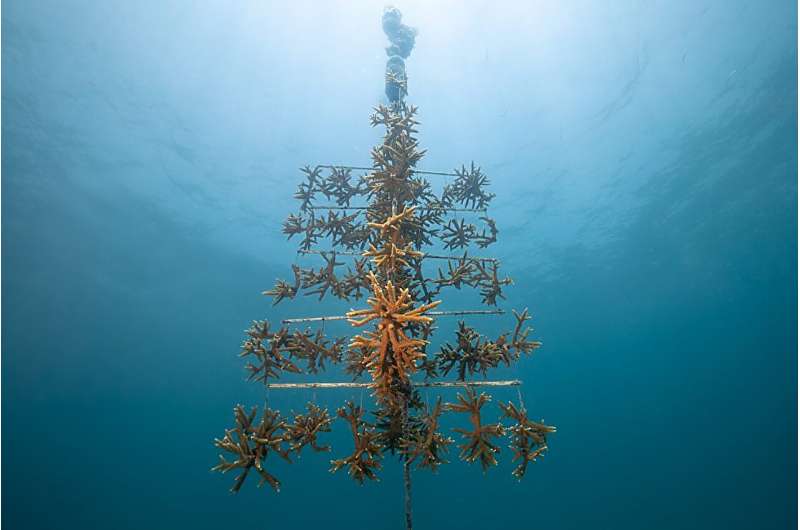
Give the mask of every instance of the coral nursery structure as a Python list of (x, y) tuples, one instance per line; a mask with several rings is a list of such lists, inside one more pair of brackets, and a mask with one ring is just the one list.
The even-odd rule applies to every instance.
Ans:
[[(473, 249), (485, 249), (497, 241), (498, 227), (486, 213), (494, 195), (488, 191), (489, 179), (474, 163), (447, 173), (416, 169), (425, 152), (417, 142), (417, 108), (406, 103), (407, 82), (404, 62), (414, 41), (414, 30), (402, 24), (398, 10), (389, 8), (384, 15), (384, 28), (392, 43), (386, 76), (388, 104), (375, 107), (370, 124), (384, 128), (383, 141), (371, 151), (372, 167), (320, 165), (302, 167), (303, 179), (295, 195), (300, 209), (285, 220), (283, 233), (299, 241), (299, 252), (321, 261), (319, 267), (292, 266), (292, 280), (280, 280), (266, 292), (276, 304), (301, 296), (336, 297), (357, 307), (343, 315), (286, 319), (278, 326), (258, 320), (247, 330), (241, 353), (251, 380), (272, 389), (361, 387), (370, 389), (375, 404), (368, 408), (348, 401), (333, 413), (309, 402), (304, 413), (285, 418), (278, 410), (235, 407), (235, 426), (214, 443), (224, 453), (214, 470), (237, 473), (231, 490), (237, 493), (251, 473), (277, 491), (281, 483), (269, 468), (276, 457), (288, 461), (304, 450), (332, 453), (331, 472), (343, 470), (360, 483), (378, 478), (385, 454), (398, 454), (404, 467), (407, 528), (411, 528), (411, 468), (435, 471), (446, 459), (454, 440), (439, 428), (443, 414), (454, 414), (467, 428), (456, 428), (458, 457), (485, 470), (497, 464), (502, 445), (509, 446), (518, 480), (547, 448), (547, 437), (555, 428), (529, 419), (523, 403), (500, 403), (496, 424), (488, 422), (490, 396), (481, 389), (522, 384), (516, 380), (493, 381), (485, 379), (495, 367), (512, 365), (541, 346), (530, 337), (528, 310), (513, 313), (515, 324), (511, 330), (489, 339), (463, 321), (458, 322), (454, 339), (434, 340), (442, 327), (437, 320), (455, 316), (505, 314), (495, 306), (512, 280), (500, 274), (498, 260), (472, 255)], [(487, 309), (455, 311), (439, 308), (449, 290), (476, 289)], [(341, 365), (354, 381), (335, 383), (314, 381), (299, 383), (275, 383), (283, 373), (318, 375), (332, 365)], [(336, 425), (349, 428), (353, 443), (350, 455), (325, 444), (325, 436)], [(350, 337), (334, 337), (304, 326), (344, 319), (353, 327)], [(419, 388), (457, 387), (456, 402), (444, 404), (440, 396), (432, 407), (420, 395)], [(437, 193), (426, 176), (450, 176)], [(481, 222), (477, 225), (465, 220), (469, 215)]]

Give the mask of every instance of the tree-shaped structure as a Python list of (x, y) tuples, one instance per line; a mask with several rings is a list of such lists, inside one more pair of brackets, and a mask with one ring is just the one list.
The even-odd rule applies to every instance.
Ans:
[[(498, 260), (471, 255), (472, 248), (484, 249), (497, 241), (498, 227), (486, 212), (494, 196), (488, 191), (489, 179), (475, 163), (447, 172), (433, 172), (416, 169), (424, 154), (417, 141), (417, 108), (404, 102), (407, 86), (405, 67), (391, 54), (386, 79), (389, 104), (376, 106), (370, 124), (384, 128), (383, 141), (371, 151), (372, 167), (318, 165), (301, 168), (304, 178), (298, 187), (299, 212), (288, 216), (282, 232), (299, 240), (299, 252), (322, 259), (319, 268), (292, 267), (292, 280), (280, 280), (267, 292), (275, 304), (303, 295), (336, 297), (358, 307), (343, 315), (285, 319), (278, 328), (265, 321), (255, 321), (247, 332), (241, 351), (250, 379), (271, 388), (308, 388), (369, 387), (375, 400), (371, 412), (348, 401), (333, 414), (311, 402), (305, 412), (286, 419), (277, 411), (265, 409), (258, 421), (255, 407), (249, 414), (240, 405), (235, 408), (236, 426), (214, 443), (225, 452), (214, 471), (238, 470), (232, 491), (238, 491), (252, 470), (277, 491), (281, 482), (267, 470), (271, 453), (288, 461), (307, 447), (315, 451), (332, 451), (318, 439), (331, 430), (334, 417), (348, 425), (353, 439), (353, 453), (331, 460), (331, 472), (343, 470), (360, 483), (378, 478), (385, 452), (399, 454), (404, 465), (407, 527), (411, 528), (410, 484), (412, 467), (434, 471), (443, 463), (453, 440), (440, 430), (440, 419), (444, 413), (463, 414), (469, 428), (454, 429), (461, 440), (459, 457), (467, 462), (479, 462), (484, 471), (496, 464), (504, 436), (510, 440), (515, 477), (522, 479), (529, 464), (545, 453), (547, 436), (555, 428), (529, 419), (523, 404), (500, 403), (502, 418), (511, 422), (485, 423), (489, 395), (477, 388), (521, 385), (520, 380), (494, 381), (485, 379), (493, 368), (512, 365), (541, 346), (530, 335), (528, 311), (514, 312), (515, 327), (491, 340), (461, 320), (452, 340), (441, 340), (435, 348), (434, 323), (440, 318), (465, 315), (505, 314), (495, 306), (512, 279), (500, 275)], [(349, 383), (275, 383), (283, 372), (317, 374), (338, 363), (355, 380)], [(465, 287), (478, 290), (487, 309), (463, 311), (438, 310), (448, 291)], [(419, 387), (461, 387), (455, 403), (428, 405), (419, 396)], [(348, 320), (354, 333), (348, 337), (332, 337), (302, 326), (332, 320)], [(387, 10), (383, 24), (390, 38), (399, 30), (406, 43), (413, 30), (401, 24), (397, 10)], [(453, 179), (436, 192), (426, 176), (448, 175)], [(475, 225), (463, 217), (471, 213), (481, 222)], [(394, 42), (386, 51), (397, 53)]]

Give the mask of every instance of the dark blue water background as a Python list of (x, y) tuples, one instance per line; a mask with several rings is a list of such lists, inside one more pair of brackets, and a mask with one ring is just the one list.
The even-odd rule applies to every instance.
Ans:
[[(548, 454), (520, 485), (511, 478), (508, 460), (484, 476), (478, 468), (455, 462), (436, 475), (415, 474), (415, 515), (418, 528), (604, 529), (791, 528), (796, 523), (796, 177), (796, 5), (790, 1), (420, 2), (399, 5), (420, 36), (408, 64), (411, 103), (419, 105), (425, 169), (449, 169), (474, 159), (491, 176), (501, 240), (492, 250), (516, 282), (503, 307), (530, 307), (543, 349), (518, 367), (495, 375), (524, 378), (524, 396), (531, 413), (559, 426)], [(364, 163), (381, 133), (367, 124), (371, 106), (381, 101), (385, 44), (378, 2), (15, 1), (3, 2), (2, 21), (2, 514), (7, 529), (402, 528), (400, 466), (388, 459), (380, 483), (358, 487), (345, 476), (327, 473), (329, 455), (307, 455), (296, 465), (273, 464), (285, 487), (279, 495), (247, 485), (238, 497), (226, 493), (233, 477), (209, 473), (217, 454), (210, 441), (231, 424), (234, 403), (263, 404), (264, 392), (246, 381), (237, 349), (249, 320), (342, 311), (342, 304), (306, 300), (274, 308), (259, 294), (300, 260), (279, 232), (304, 163)], [(314, 398), (333, 408), (359, 392), (271, 393), (269, 402), (287, 412)], [(480, 328), (491, 336), (510, 324), (508, 319), (483, 319)], [(343, 424), (331, 438), (342, 456), (351, 444)], [(456, 298), (460, 307), (477, 304), (477, 298)]]

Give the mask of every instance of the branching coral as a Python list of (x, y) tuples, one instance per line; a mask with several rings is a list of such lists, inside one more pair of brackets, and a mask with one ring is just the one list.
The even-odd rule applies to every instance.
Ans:
[(250, 413), (246, 413), (241, 405), (237, 405), (234, 410), (236, 423), (236, 428), (227, 430), (223, 438), (214, 440), (215, 446), (236, 456), (234, 461), (227, 461), (223, 455), (219, 454), (219, 463), (211, 469), (224, 473), (236, 469), (241, 469), (240, 473), (236, 478), (231, 491), (237, 494), (246, 479), (251, 469), (255, 468), (261, 477), (259, 488), (265, 483), (270, 484), (277, 492), (280, 488), (280, 481), (264, 469), (264, 461), (272, 451), (289, 462), (288, 452), (282, 447), (285, 441), (282, 431), (286, 426), (285, 422), (281, 419), (279, 413), (266, 408), (258, 425), (254, 423), (257, 412), (257, 407), (253, 407)]
[(482, 263), (478, 262), (479, 276), (475, 281), (480, 288), (483, 303), (490, 305), (497, 305), (497, 298), (506, 299), (502, 292), (502, 287), (512, 283), (511, 278), (500, 279), (498, 275), (499, 269), (499, 263), (495, 261), (489, 264), (488, 269), (484, 267)]
[(408, 415), (407, 410), (402, 403), (386, 402), (381, 404), (374, 412), (376, 429), (379, 434), (378, 440), (384, 452), (389, 452), (393, 454), (397, 452), (402, 452), (404, 446), (405, 440), (415, 429), (419, 428), (418, 421), (414, 418)]
[(405, 207), (401, 213), (391, 215), (382, 222), (371, 222), (367, 224), (371, 228), (378, 229), (380, 237), (385, 237), (387, 234), (398, 233), (401, 229), (403, 223), (413, 222), (415, 207)]
[(395, 233), (390, 240), (384, 244), (383, 248), (379, 249), (370, 243), (370, 249), (364, 252), (363, 256), (372, 258), (376, 266), (385, 270), (395, 270), (400, 266), (410, 267), (408, 259), (417, 259), (422, 257), (424, 253), (413, 250), (413, 245), (409, 243), (403, 246), (398, 246), (399, 238)]
[(529, 354), (541, 346), (542, 342), (534, 340), (528, 340), (528, 336), (533, 328), (529, 327), (522, 328), (526, 322), (531, 319), (527, 307), (521, 314), (514, 310), (512, 311), (517, 321), (512, 336), (510, 347), (515, 349), (517, 359), (521, 353)]
[(469, 414), (472, 430), (467, 430), (458, 428), (454, 430), (462, 435), (464, 443), (458, 446), (461, 450), (460, 457), (468, 462), (480, 461), (482, 467), (485, 472), (489, 467), (497, 465), (496, 454), (500, 448), (492, 443), (492, 439), (502, 436), (504, 432), (503, 426), (499, 424), (482, 425), (481, 420), (481, 414), (480, 410), (484, 404), (490, 401), (490, 397), (484, 393), (476, 394), (474, 390), (468, 387), (465, 398), (461, 393), (457, 394), (458, 403), (445, 405), (446, 410), (465, 413)]
[(291, 353), (293, 357), (307, 361), (307, 372), (312, 374), (324, 370), (326, 360), (334, 364), (341, 362), (346, 339), (342, 337), (335, 338), (332, 343), (326, 338), (323, 331), (320, 329), (315, 332), (309, 330), (303, 331), (295, 331), (287, 342), (286, 349)]
[(287, 425), (286, 430), (285, 439), (289, 445), (290, 450), (298, 453), (306, 446), (310, 446), (314, 451), (321, 452), (325, 452), (330, 451), (330, 446), (326, 445), (322, 446), (318, 444), (317, 438), (320, 433), (326, 432), (330, 432), (331, 419), (327, 410), (318, 406), (313, 403), (307, 403), (307, 414), (296, 414), (293, 423)]
[(521, 480), (525, 474), (529, 463), (533, 462), (547, 450), (546, 439), (547, 434), (556, 432), (556, 428), (539, 422), (535, 422), (528, 419), (526, 410), (523, 406), (519, 409), (511, 401), (507, 404), (499, 403), (505, 416), (517, 422), (508, 429), (512, 437), (512, 443), (508, 446), (514, 453), (512, 462), (521, 461), (511, 473), (517, 478)]
[(269, 329), (269, 321), (254, 321), (251, 327), (246, 331), (247, 337), (243, 343), (240, 357), (253, 356), (256, 360), (247, 363), (246, 368), (250, 373), (250, 380), (263, 381), (266, 385), (268, 378), (278, 378), (282, 371), (299, 373), (300, 369), (295, 365), (285, 353), (285, 348), (289, 335), (288, 328), (282, 328), (273, 334)]
[(489, 183), (489, 179), (473, 162), (468, 170), (465, 166), (454, 170), (457, 176), (454, 182), (446, 187), (444, 194), (445, 201), (448, 202), (460, 203), (464, 206), (481, 209), (486, 208), (495, 194), (484, 191)]
[(458, 367), (457, 374), (459, 380), (463, 380), (467, 377), (479, 373), (484, 376), (490, 368), (495, 368), (503, 359), (503, 348), (495, 342), (488, 340), (480, 335), (475, 329), (467, 326), (462, 320), (456, 333), (457, 339), (455, 347), (446, 343), (437, 355), (438, 367), (441, 374), (447, 375), (454, 367)]
[(445, 248), (450, 250), (461, 249), (468, 247), (472, 239), (476, 238), (477, 230), (475, 225), (466, 223), (464, 218), (458, 220), (452, 219), (442, 229), (439, 236), (443, 243)]
[(307, 330), (290, 332), (288, 328), (284, 327), (275, 332), (269, 332), (269, 321), (255, 321), (247, 332), (247, 337), (242, 346), (241, 357), (252, 356), (256, 360), (248, 362), (246, 368), (250, 373), (249, 379), (266, 383), (270, 379), (279, 378), (281, 372), (301, 373), (301, 369), (296, 365), (295, 360), (305, 360), (309, 374), (325, 369), (325, 362), (337, 363), (341, 362), (346, 339), (341, 337), (331, 341), (326, 338), (322, 330), (314, 332)]
[(425, 150), (418, 150), (418, 143), (414, 136), (416, 122), (413, 117), (417, 109), (401, 103), (392, 107), (380, 106), (372, 118), (373, 125), (384, 124), (386, 128), (383, 144), (374, 148), (371, 153), (373, 161), (373, 170), (366, 178), (372, 196), (380, 198), (390, 196), (399, 203), (413, 203), (419, 189), (419, 182), (411, 178), (412, 167), (424, 156)]
[(354, 452), (349, 456), (344, 458), (331, 461), (331, 472), (339, 471), (342, 467), (347, 467), (349, 475), (355, 480), (362, 484), (365, 479), (377, 480), (376, 472), (380, 469), (381, 447), (377, 440), (379, 436), (372, 425), (363, 420), (363, 409), (348, 401), (344, 406), (337, 410), (337, 415), (349, 423), (354, 443)]
[(265, 291), (261, 294), (273, 297), (273, 305), (276, 305), (284, 299), (293, 299), (297, 294), (301, 286), (302, 278), (302, 269), (296, 265), (292, 265), (292, 268), (294, 276), (294, 283), (291, 284), (284, 280), (277, 280), (273, 289)]
[[(411, 468), (438, 470), (454, 441), (439, 430), (445, 411), (467, 414), (472, 428), (454, 430), (461, 435), (459, 457), (468, 462), (479, 461), (484, 471), (497, 463), (497, 437), (510, 434), (516, 478), (524, 477), (528, 465), (546, 450), (546, 435), (556, 429), (528, 419), (525, 410), (501, 404), (504, 415), (515, 422), (506, 429), (500, 424), (483, 424), (481, 412), (489, 396), (467, 387), (454, 403), (444, 405), (439, 397), (432, 408), (421, 400), (416, 385), (516, 384), (512, 381), (466, 382), (474, 377), (486, 377), (491, 368), (511, 364), (541, 345), (530, 337), (529, 312), (515, 313), (516, 328), (492, 340), (460, 321), (454, 340), (428, 352), (435, 328), (433, 311), (440, 303), (440, 296), (447, 288), (475, 290), (483, 304), (493, 306), (505, 298), (504, 290), (513, 280), (500, 274), (500, 263), (490, 257), (478, 257), (474, 254), (498, 241), (497, 223), (484, 212), (495, 196), (487, 190), (489, 179), (475, 163), (455, 170), (455, 180), (435, 189), (424, 176), (433, 173), (416, 168), (425, 153), (417, 141), (417, 108), (400, 101), (376, 107), (370, 123), (385, 126), (383, 141), (371, 151), (372, 168), (326, 165), (302, 167), (303, 178), (295, 193), (299, 209), (283, 222), (283, 233), (299, 241), (298, 258), (318, 261), (292, 265), (293, 280), (279, 280), (263, 294), (271, 296), (273, 305), (301, 295), (352, 301), (368, 296), (366, 307), (345, 314), (352, 326), (363, 329), (348, 342), (346, 337), (326, 337), (323, 329), (292, 327), (302, 322), (327, 322), (328, 318), (289, 318), (274, 332), (267, 321), (253, 322), (241, 347), (250, 378), (272, 388), (341, 386), (349, 383), (271, 383), (285, 372), (315, 374), (339, 362), (354, 379), (365, 378), (374, 392), (373, 423), (364, 420), (368, 410), (349, 401), (336, 414), (349, 425), (355, 447), (349, 456), (331, 461), (331, 472), (345, 468), (355, 481), (376, 480), (384, 453), (394, 454), (403, 461), (405, 484), (410, 485)], [(236, 406), (236, 426), (214, 443), (231, 457), (220, 456), (217, 472), (239, 471), (232, 490), (238, 492), (252, 468), (277, 491), (281, 483), (263, 465), (271, 452), (288, 461), (291, 453), (299, 454), (306, 446), (320, 452), (332, 449), (319, 439), (333, 427), (328, 410), (311, 403), (288, 421), (268, 408), (256, 423), (256, 409), (249, 413)], [(404, 94), (405, 75), (387, 81)], [(436, 276), (428, 259), (447, 260)], [(458, 382), (427, 382), (453, 373)], [(418, 371), (424, 372), (425, 383), (411, 379)], [(460, 256), (440, 255), (442, 249), (464, 253)]]
[(351, 173), (351, 169), (347, 168), (343, 168), (331, 167), (329, 175), (321, 185), (321, 191), (328, 199), (333, 198), (338, 206), (348, 206), (354, 197), (363, 195), (367, 192), (367, 188), (364, 182), (360, 181), (353, 185)]
[(429, 411), (427, 405), (423, 408), (417, 420), (419, 427), (410, 431), (404, 443), (404, 449), (410, 463), (417, 462), (418, 468), (426, 468), (435, 472), (441, 464), (447, 464), (444, 456), (453, 440), (439, 432), (439, 421), (443, 409), (441, 396), (439, 397), (433, 409)]
[(381, 287), (376, 276), (370, 272), (369, 276), (374, 296), (368, 299), (369, 309), (349, 311), (347, 315), (350, 323), (356, 327), (361, 327), (377, 319), (377, 329), (354, 337), (351, 343), (351, 349), (367, 352), (363, 363), (370, 371), (375, 382), (378, 395), (384, 395), (393, 382), (407, 383), (410, 373), (416, 372), (416, 361), (425, 357), (421, 350), (427, 341), (408, 337), (403, 331), (410, 323), (430, 323), (432, 319), (424, 314), (439, 305), (440, 301), (429, 303), (414, 309), (408, 289), (397, 290), (391, 281), (386, 282), (385, 287)]
[(457, 331), (455, 344), (445, 343), (435, 357), (434, 366), (425, 365), (428, 373), (436, 376), (440, 374), (447, 375), (457, 366), (457, 376), (459, 380), (464, 380), (469, 376), (479, 375), (486, 376), (489, 369), (495, 368), (502, 362), (508, 366), (519, 359), (521, 354), (529, 354), (542, 345), (539, 341), (529, 340), (528, 336), (532, 330), (530, 327), (522, 328), (530, 318), (526, 309), (521, 313), (513, 311), (517, 322), (510, 341), (505, 333), (493, 341), (481, 335), (474, 329), (461, 322)]

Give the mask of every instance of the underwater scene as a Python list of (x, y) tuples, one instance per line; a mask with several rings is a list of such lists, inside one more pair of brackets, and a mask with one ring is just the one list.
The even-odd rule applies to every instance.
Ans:
[(783, 529), (797, 526), (797, 4), (790, 1), (455, 1), (194, 1), (8, 0), (2, 6), (2, 520), (8, 529), (255, 529)]

